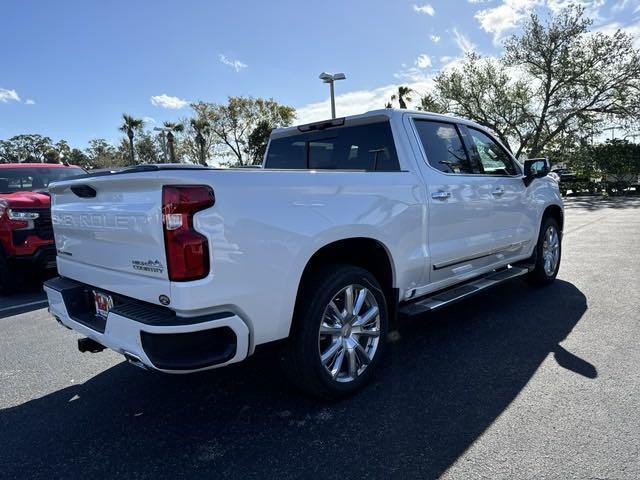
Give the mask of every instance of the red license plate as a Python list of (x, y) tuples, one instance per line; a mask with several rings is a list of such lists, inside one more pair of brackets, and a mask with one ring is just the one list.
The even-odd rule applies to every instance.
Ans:
[(97, 291), (93, 291), (96, 314), (102, 317), (106, 318), (110, 310), (113, 306), (113, 301), (111, 296), (107, 294)]

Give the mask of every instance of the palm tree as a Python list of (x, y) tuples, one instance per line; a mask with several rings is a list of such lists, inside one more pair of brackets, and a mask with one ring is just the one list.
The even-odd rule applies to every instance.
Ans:
[(412, 100), (410, 95), (414, 92), (410, 87), (404, 86), (398, 86), (398, 93), (391, 96), (391, 101), (399, 100), (398, 101), (401, 109), (407, 109), (407, 103), (405, 102), (409, 102)]
[(192, 127), (196, 133), (196, 142), (199, 148), (199, 162), (203, 165), (207, 165), (206, 160), (206, 154), (205, 147), (206, 141), (205, 136), (208, 136), (210, 129), (209, 123), (206, 119), (202, 118), (192, 118), (190, 122)]
[(137, 119), (132, 116), (127, 114), (123, 114), (123, 123), (118, 129), (126, 133), (129, 140), (130, 152), (130, 156), (131, 164), (135, 164), (135, 158), (133, 138), (134, 138), (134, 131), (140, 128), (144, 125), (144, 121), (141, 119)]
[(184, 130), (184, 126), (182, 123), (165, 121), (163, 124), (166, 129), (168, 129), (167, 138), (170, 156), (170, 163), (176, 163), (175, 157), (174, 138), (173, 132), (181, 132)]

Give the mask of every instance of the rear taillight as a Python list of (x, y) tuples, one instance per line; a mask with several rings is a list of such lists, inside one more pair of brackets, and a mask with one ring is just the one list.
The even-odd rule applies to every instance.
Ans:
[(209, 186), (203, 186), (163, 186), (163, 218), (165, 245), (169, 277), (170, 281), (188, 281), (203, 278), (209, 274), (209, 256), (208, 243), (205, 237), (193, 229), (193, 215), (197, 212), (210, 207), (215, 203), (214, 192)]

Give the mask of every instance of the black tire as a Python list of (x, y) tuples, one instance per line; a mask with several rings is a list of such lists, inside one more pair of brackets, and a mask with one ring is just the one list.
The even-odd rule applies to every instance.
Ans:
[[(281, 357), (281, 364), (286, 375), (295, 385), (310, 395), (323, 398), (334, 399), (351, 395), (367, 384), (377, 369), (385, 348), (388, 325), (388, 311), (384, 293), (375, 277), (369, 271), (350, 265), (332, 265), (318, 270), (308, 278), (302, 288), (294, 316), (292, 331)], [(335, 297), (351, 285), (355, 285), (354, 293), (356, 297), (360, 291), (365, 290), (364, 296), (369, 300), (362, 308), (369, 312), (377, 305), (378, 313), (374, 318), (372, 331), (378, 331), (377, 341), (371, 357), (361, 355), (364, 350), (371, 352), (368, 335), (353, 337), (345, 337), (341, 335), (351, 335), (351, 327), (343, 327), (343, 333), (333, 336), (327, 333), (320, 337), (320, 328), (330, 304), (335, 299), (343, 315), (348, 311)], [(321, 350), (326, 341), (329, 345), (327, 351), (337, 342), (342, 342), (343, 357), (340, 364), (345, 372), (338, 368), (337, 379), (327, 369), (332, 365), (336, 371), (339, 353), (335, 355), (333, 363), (326, 368), (321, 359)], [(345, 349), (349, 338), (359, 338), (365, 349), (356, 348)], [(356, 373), (351, 381), (351, 355), (355, 355)], [(343, 321), (343, 325), (355, 323), (357, 318), (353, 317), (351, 321)], [(338, 321), (331, 327), (339, 330)], [(348, 364), (342, 367), (344, 360)]]
[[(562, 241), (562, 237), (559, 225), (556, 219), (550, 216), (547, 216), (543, 218), (534, 256), (533, 255), (535, 268), (527, 275), (527, 279), (531, 284), (540, 286), (552, 283), (556, 277), (561, 263)], [(545, 267), (545, 258), (544, 254), (546, 237), (550, 228), (554, 229), (558, 239), (557, 256), (557, 261), (555, 267), (552, 271), (548, 271)]]

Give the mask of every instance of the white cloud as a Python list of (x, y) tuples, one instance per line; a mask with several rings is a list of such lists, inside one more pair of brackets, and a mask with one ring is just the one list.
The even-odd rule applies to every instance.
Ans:
[[(336, 96), (336, 106), (337, 114), (339, 117), (359, 114), (373, 110), (382, 109), (389, 100), (392, 95), (397, 92), (399, 84), (392, 84), (369, 90), (361, 90), (349, 92)], [(330, 117), (330, 102), (328, 98), (324, 101), (309, 104), (297, 109), (296, 116), (296, 124), (302, 124), (324, 120)], [(416, 77), (413, 82), (401, 84), (410, 87), (414, 92), (412, 95), (413, 102), (417, 103), (421, 95), (433, 88), (432, 76), (423, 75), (420, 77)]]
[(425, 75), (423, 69), (416, 67), (410, 67), (400, 71), (393, 74), (394, 78), (400, 80), (404, 83), (402, 84), (421, 81)]
[(435, 43), (439, 43), (441, 39), (441, 37), (437, 35), (430, 35), (430, 37), (431, 41)]
[(414, 63), (415, 66), (421, 69), (429, 68), (432, 64), (431, 58), (428, 55), (424, 54), (420, 54), (416, 59)]
[(13, 101), (20, 102), (20, 98), (16, 91), (14, 90), (7, 90), (9, 89), (0, 88), (0, 103), (8, 103), (9, 101)]
[(163, 108), (172, 109), (179, 109), (183, 108), (189, 104), (189, 102), (174, 96), (170, 96), (166, 94), (161, 94), (163, 95), (152, 96), (151, 101), (152, 105)]
[(432, 60), (430, 56), (426, 54), (420, 54), (414, 61), (413, 66), (409, 67), (406, 63), (401, 64), (401, 70), (393, 74), (394, 78), (404, 81), (402, 83), (411, 82), (422, 82), (425, 78), (425, 69), (432, 67)]
[(585, 10), (586, 16), (595, 19), (600, 19), (599, 10), (606, 2), (606, 0), (547, 0), (547, 5), (553, 13), (557, 13), (563, 9), (568, 7), (571, 5), (581, 5)]
[(26, 99), (24, 103), (27, 105), (34, 105), (36, 102), (32, 99)]
[(434, 8), (429, 4), (425, 4), (421, 6), (415, 5), (414, 3), (413, 8), (415, 12), (422, 13), (426, 14), (430, 16), (434, 16), (435, 12)]
[(143, 121), (148, 124), (155, 124), (156, 122), (156, 120), (152, 117), (148, 116), (144, 116), (146, 117), (143, 117)]
[(462, 33), (458, 32), (457, 28), (453, 28), (454, 39), (458, 47), (464, 53), (472, 51), (476, 49), (476, 45), (472, 42)]
[[(579, 5), (585, 9), (586, 16), (595, 20), (601, 20), (599, 10), (605, 4), (607, 0), (502, 0), (498, 5), (480, 10), (474, 16), (483, 30), (493, 35), (493, 42), (497, 45), (506, 37), (505, 33), (515, 28), (537, 7), (547, 7), (552, 13), (556, 14), (571, 5)], [(625, 7), (628, 0), (620, 0), (612, 7), (613, 11)], [(468, 0), (472, 3), (485, 3), (484, 1)]]
[(625, 9), (627, 5), (629, 2), (629, 0), (620, 0), (620, 1), (614, 4), (611, 8), (611, 9), (613, 12), (617, 12)]
[[(498, 43), (503, 37), (504, 32), (513, 28), (535, 7), (541, 5), (544, 0), (503, 0), (502, 4), (493, 8), (489, 8), (478, 11), (475, 15), (476, 20), (480, 23), (481, 28), (487, 32), (493, 34), (494, 39), (494, 43)], [(564, 1), (562, 0), (550, 0), (553, 1)]]
[(237, 59), (231, 59), (222, 54), (219, 54), (219, 61), (225, 65), (232, 67), (236, 72), (239, 72), (244, 69), (248, 67), (248, 65), (244, 63)]

